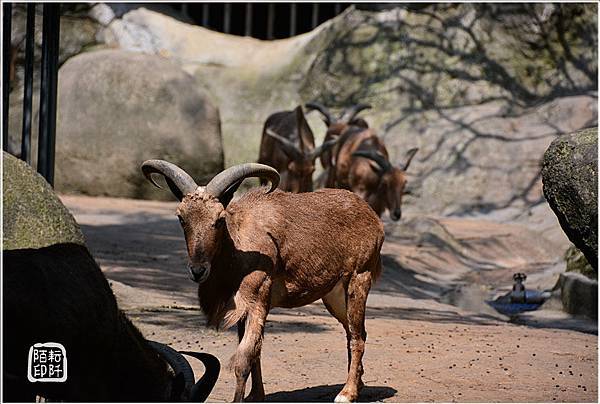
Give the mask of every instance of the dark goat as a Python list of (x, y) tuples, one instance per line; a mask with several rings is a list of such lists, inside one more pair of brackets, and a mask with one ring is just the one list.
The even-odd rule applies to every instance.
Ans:
[(258, 162), (273, 167), (281, 173), (280, 189), (296, 193), (313, 191), (312, 175), (315, 169), (315, 159), (334, 144), (335, 140), (325, 142), (315, 149), (314, 136), (303, 114), (302, 107), (298, 106), (295, 110), (278, 112), (270, 115), (264, 124)]
[[(355, 401), (363, 384), (361, 379), (363, 372), (362, 361), (365, 345), (365, 305), (370, 287), (381, 271), (380, 249), (384, 239), (383, 225), (367, 204), (356, 195), (345, 190), (328, 189), (297, 194), (275, 190), (280, 179), (277, 171), (265, 165), (251, 163), (232, 167), (217, 175), (205, 186), (197, 186), (193, 179), (179, 167), (162, 160), (148, 160), (141, 165), (144, 175), (152, 182), (151, 174), (156, 173), (163, 175), (172, 191), (180, 201), (177, 211), (185, 236), (189, 259), (189, 270), (193, 280), (199, 283), (198, 293), (201, 308), (212, 324), (227, 327), (238, 324), (239, 345), (232, 359), (232, 366), (236, 376), (235, 402), (243, 400), (248, 376), (252, 373), (252, 388), (248, 400), (264, 401), (260, 359), (265, 322), (270, 309), (274, 307), (300, 307), (321, 299), (329, 311), (345, 328), (348, 346), (348, 379), (335, 401)], [(246, 177), (258, 177), (271, 182), (271, 189), (262, 187), (248, 192), (230, 204), (233, 194)]]
[[(106, 279), (87, 249), (81, 245), (66, 243), (43, 248), (3, 251), (4, 266), (3, 271), (3, 317), (4, 321), (3, 370), (4, 401), (33, 401), (39, 396), (52, 400), (71, 401), (204, 401), (213, 387), (219, 372), (219, 361), (208, 354), (186, 353), (199, 359), (205, 364), (206, 373), (194, 386), (194, 375), (187, 361), (176, 351), (164, 345), (146, 340), (138, 330), (117, 307), (117, 303)], [(60, 343), (65, 347), (67, 359), (67, 380), (61, 383), (29, 382), (27, 375), (28, 352), (31, 345), (48, 342)]]

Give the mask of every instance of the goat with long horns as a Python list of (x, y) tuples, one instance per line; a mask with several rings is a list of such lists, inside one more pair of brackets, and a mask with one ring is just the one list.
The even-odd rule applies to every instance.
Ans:
[[(164, 176), (172, 192), (181, 202), (176, 211), (184, 231), (188, 254), (190, 276), (199, 284), (198, 291), (200, 305), (210, 324), (226, 327), (238, 324), (239, 345), (231, 362), (236, 378), (234, 401), (243, 401), (247, 377), (252, 374), (252, 389), (246, 400), (264, 401), (260, 356), (266, 318), (272, 307), (299, 307), (322, 299), (330, 313), (341, 323), (347, 333), (349, 368), (346, 384), (336, 398), (338, 402), (355, 401), (363, 384), (361, 378), (363, 373), (362, 360), (366, 337), (364, 324), (366, 300), (370, 287), (381, 271), (380, 251), (384, 238), (383, 225), (370, 207), (355, 194), (345, 190), (328, 189), (297, 194), (276, 190), (280, 175), (271, 167), (255, 163), (244, 164), (230, 168), (217, 175), (205, 186), (198, 186), (190, 176), (177, 166), (162, 160), (148, 160), (142, 166), (143, 174), (153, 182), (150, 174), (157, 173)], [(233, 194), (246, 177), (257, 177), (271, 183), (269, 188), (262, 187), (251, 190), (232, 202)]]

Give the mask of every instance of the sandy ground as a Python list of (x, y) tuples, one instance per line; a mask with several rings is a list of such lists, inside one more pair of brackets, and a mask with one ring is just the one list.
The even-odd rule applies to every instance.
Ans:
[[(360, 396), (360, 401), (435, 402), (597, 402), (597, 323), (570, 317), (557, 311), (540, 311), (515, 323), (485, 307), (476, 304), (458, 305), (470, 310), (443, 303), (440, 297), (458, 279), (482, 278), (508, 284), (511, 274), (525, 268), (547, 274), (557, 269), (548, 262), (527, 261), (526, 254), (517, 254), (515, 249), (530, 248), (519, 238), (520, 230), (500, 228), (493, 223), (440, 218), (439, 222), (460, 241), (461, 251), (439, 250), (435, 244), (389, 235), (383, 249), (384, 274), (369, 296), (367, 318), (368, 341), (364, 361), (366, 386)], [(188, 279), (185, 269), (186, 255), (182, 232), (174, 213), (176, 203), (65, 196), (60, 196), (80, 224), (93, 254), (109, 279), (121, 306), (147, 338), (167, 343), (179, 350), (203, 350), (218, 356), (223, 366), (221, 376), (208, 401), (229, 401), (233, 398), (234, 376), (227, 369), (228, 358), (234, 353), (237, 340), (235, 330), (218, 332), (204, 327), (204, 319), (197, 307), (195, 284)], [(262, 365), (267, 401), (332, 401), (344, 383), (346, 375), (345, 337), (341, 327), (318, 302), (302, 308), (272, 311), (268, 320), (263, 348)], [(495, 247), (481, 255), (481, 246), (493, 239)], [(195, 372), (200, 374), (203, 366), (191, 359)], [(475, 264), (483, 270), (468, 272)]]

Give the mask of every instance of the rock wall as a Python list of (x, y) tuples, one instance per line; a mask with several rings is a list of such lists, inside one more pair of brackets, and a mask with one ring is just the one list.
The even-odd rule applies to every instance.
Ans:
[[(557, 135), (597, 124), (597, 96), (593, 91), (597, 86), (596, 5), (574, 6), (533, 5), (513, 6), (461, 4), (411, 8), (401, 6), (377, 12), (350, 9), (309, 33), (288, 39), (269, 42), (220, 34), (143, 9), (134, 10), (108, 24), (102, 35), (107, 43), (134, 51), (164, 55), (181, 64), (209, 89), (221, 111), (226, 165), (256, 160), (262, 125), (268, 114), (316, 99), (335, 110), (356, 102), (370, 102), (374, 108), (362, 114), (385, 140), (393, 159), (398, 163), (409, 148), (420, 147), (409, 174), (416, 197), (407, 197), (407, 207), (425, 212), (446, 214), (483, 213), (515, 207), (521, 211), (542, 203), (540, 164), (544, 150)], [(324, 126), (315, 112), (307, 117), (319, 141), (324, 134)], [(534, 41), (545, 44), (536, 48)], [(524, 30), (525, 22), (532, 30)]]
[[(406, 211), (459, 215), (511, 210), (517, 215), (545, 203), (541, 191), (540, 163), (544, 150), (557, 135), (597, 125), (597, 4), (437, 4), (420, 7), (399, 5), (376, 11), (350, 9), (308, 33), (284, 40), (266, 41), (217, 33), (141, 7), (117, 16), (110, 7), (98, 3), (89, 14), (99, 26), (95, 38), (105, 46), (167, 58), (195, 77), (198, 88), (205, 89), (220, 111), (225, 166), (256, 160), (263, 121), (274, 111), (288, 109), (311, 100), (318, 100), (336, 111), (355, 102), (370, 102), (374, 108), (362, 114), (384, 139), (395, 163), (399, 163), (407, 149), (420, 147), (409, 173), (409, 184), (415, 196), (406, 198)], [(326, 131), (316, 112), (306, 116), (319, 142)], [(156, 197), (146, 189), (139, 195)]]
[(62, 243), (73, 243), (85, 246), (84, 238), (78, 225), (73, 217), (55, 194), (46, 180), (30, 168), (27, 164), (3, 151), (3, 250), (10, 250), (30, 248), (40, 248)]
[(597, 271), (598, 261), (598, 137), (597, 128), (593, 128), (561, 136), (553, 141), (544, 156), (542, 172), (544, 194), (549, 204), (556, 215), (564, 231), (571, 241), (582, 251), (590, 265)]

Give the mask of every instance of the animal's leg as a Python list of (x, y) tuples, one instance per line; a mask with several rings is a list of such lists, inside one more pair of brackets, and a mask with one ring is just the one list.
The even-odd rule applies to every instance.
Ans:
[(346, 299), (346, 292), (343, 284), (343, 280), (340, 280), (332, 290), (327, 295), (322, 298), (323, 303), (331, 315), (337, 319), (343, 326), (347, 336), (348, 366), (348, 371), (350, 368), (351, 359), (350, 342), (350, 334), (348, 326), (348, 321)]
[(350, 354), (351, 358), (347, 381), (343, 389), (335, 398), (335, 402), (349, 402), (354, 401), (358, 398), (358, 394), (363, 384), (361, 379), (363, 372), (362, 359), (364, 352), (366, 338), (367, 336), (364, 324), (365, 316), (366, 301), (371, 284), (371, 273), (368, 271), (360, 273), (354, 273), (351, 278), (346, 291), (347, 297), (347, 316), (350, 339)]
[[(248, 396), (243, 400), (249, 402), (260, 402), (264, 401), (265, 394), (263, 385), (262, 381), (262, 377), (260, 359), (260, 353), (256, 361), (252, 364), (251, 371), (251, 390)], [(240, 343), (244, 335), (245, 329), (245, 321), (241, 320), (237, 323), (238, 331), (238, 339)]]
[(253, 385), (260, 383), (261, 387), (259, 391), (253, 386), (253, 391), (258, 395), (261, 391), (264, 396), (260, 371), (260, 361), (259, 361), (263, 338), (264, 327), (269, 309), (270, 295), (270, 282), (264, 281), (256, 292), (253, 300), (254, 304), (247, 312), (243, 335), (231, 362), (236, 378), (236, 388), (234, 398), (234, 402), (241, 402), (244, 396), (247, 379), (254, 365), (259, 368), (256, 380), (253, 376)]

